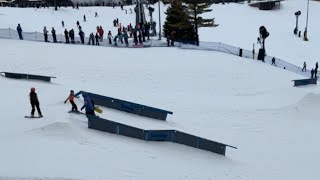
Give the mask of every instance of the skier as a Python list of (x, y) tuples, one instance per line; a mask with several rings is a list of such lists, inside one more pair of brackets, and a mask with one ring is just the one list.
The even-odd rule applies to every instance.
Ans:
[(40, 108), (39, 104), (40, 105), (37, 95), (36, 91), (35, 93), (35, 88), (33, 87), (32, 86), (31, 91), (29, 94), (31, 107), (32, 107), (31, 113), (31, 117), (34, 117), (35, 110), (35, 106), (36, 107), (39, 117), (43, 117), (41, 112)]
[(315, 69), (316, 71), (318, 68), (318, 62), (316, 62)]
[(84, 104), (81, 108), (81, 112), (85, 107), (85, 110), (87, 115), (91, 115), (95, 116), (94, 109), (95, 108), (93, 100), (91, 99), (87, 93), (82, 93), (82, 95), (84, 99)]
[(56, 34), (56, 32), (54, 28), (52, 26), (52, 31), (51, 31), (53, 39), (53, 42), (56, 43), (57, 43)]
[(64, 28), (64, 21), (60, 22), (62, 23), (62, 27)]
[(48, 42), (48, 29), (47, 31), (46, 27), (45, 25), (43, 30), (44, 36), (44, 41), (47, 42)]
[(117, 27), (117, 22), (115, 18), (113, 21), (114, 28), (115, 27)]
[(314, 69), (312, 69), (311, 72), (311, 79), (313, 79), (314, 75)]
[(83, 21), (86, 22), (86, 16), (84, 15), (83, 17)]
[(99, 45), (99, 36), (98, 31), (95, 36), (96, 45)]
[(131, 15), (133, 13), (131, 7), (129, 10)]
[(98, 17), (98, 15), (96, 11), (95, 13), (95, 17)]
[(78, 111), (77, 105), (75, 104), (74, 99), (74, 92), (75, 91), (71, 90), (69, 96), (64, 102), (65, 104), (69, 99), (69, 103), (70, 102), (72, 106), (72, 110), (70, 111)]
[(272, 60), (272, 64), (270, 64), (276, 66), (275, 61), (275, 57), (273, 57)]
[(19, 25), (18, 23), (17, 30), (20, 40), (23, 40), (22, 31), (22, 27), (21, 29), (20, 23)]
[(112, 43), (112, 34), (110, 30), (108, 33), (108, 38), (110, 46)]
[(76, 22), (78, 28), (80, 25), (79, 21)]
[(306, 71), (306, 62), (304, 60), (302, 71)]
[(66, 28), (65, 31), (64, 31), (66, 43), (69, 43), (69, 34)]

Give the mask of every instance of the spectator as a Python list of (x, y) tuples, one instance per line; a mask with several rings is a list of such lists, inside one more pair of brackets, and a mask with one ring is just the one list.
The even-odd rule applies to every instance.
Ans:
[(57, 43), (56, 34), (56, 32), (54, 28), (52, 26), (52, 31), (51, 31), (53, 39), (53, 42), (56, 43)]
[(46, 27), (45, 25), (43, 30), (44, 36), (45, 43), (46, 42), (48, 42), (48, 29), (47, 31)]
[(64, 32), (65, 36), (65, 42), (68, 43), (69, 43), (69, 34), (66, 28)]
[(22, 27), (21, 29), (20, 23), (19, 25), (18, 23), (17, 30), (20, 40), (23, 40), (22, 31)]

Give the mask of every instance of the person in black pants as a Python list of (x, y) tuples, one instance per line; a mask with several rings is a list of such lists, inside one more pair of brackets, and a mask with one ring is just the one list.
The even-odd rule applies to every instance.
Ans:
[(69, 97), (63, 102), (65, 103), (69, 100), (72, 106), (72, 110), (70, 111), (78, 111), (77, 105), (75, 104), (74, 99), (74, 91), (72, 90), (70, 90), (70, 94)]
[(54, 28), (52, 26), (52, 31), (51, 31), (53, 39), (53, 42), (56, 43), (57, 43), (56, 34), (56, 32)]
[(35, 88), (33, 88), (35, 87), (31, 88), (31, 91), (29, 95), (30, 99), (30, 103), (32, 108), (31, 113), (31, 117), (34, 117), (35, 110), (35, 106), (39, 115), (39, 117), (43, 117), (41, 112), (40, 107), (39, 101), (37, 95), (36, 91), (35, 93)]
[(81, 44), (84, 44), (84, 37), (85, 35), (81, 28), (79, 28), (79, 34), (81, 42)]
[(69, 33), (67, 29), (64, 30), (66, 31), (64, 31), (66, 43), (69, 43)]

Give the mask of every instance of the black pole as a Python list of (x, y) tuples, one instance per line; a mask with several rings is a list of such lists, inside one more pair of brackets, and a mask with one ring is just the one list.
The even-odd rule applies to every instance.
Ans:
[(161, 40), (161, 19), (160, 6), (160, 0), (158, 2), (159, 18), (159, 40)]

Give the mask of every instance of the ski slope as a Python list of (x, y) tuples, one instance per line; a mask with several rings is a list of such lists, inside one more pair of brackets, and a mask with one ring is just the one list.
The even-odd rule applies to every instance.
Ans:
[[(284, 180), (318, 179), (320, 175), (318, 168), (320, 146), (317, 144), (320, 133), (319, 111), (320, 89), (316, 86), (294, 88), (291, 79), (304, 78), (296, 74), (255, 61), (217, 52), (184, 50), (173, 48), (164, 48), (126, 49), (91, 46), (79, 46), (0, 39), (1, 58), (0, 63), (1, 71), (17, 72), (56, 76), (52, 83), (45, 83), (37, 81), (13, 80), (0, 76), (0, 93), (2, 118), (0, 118), (0, 179), (12, 180), (57, 179), (79, 180), (168, 179), (172, 180), (189, 179), (200, 179), (239, 180), (243, 179)], [(87, 119), (83, 116), (66, 113), (72, 105), (62, 103), (67, 97), (70, 90), (83, 90), (173, 111), (166, 122), (146, 118), (105, 108), (101, 117), (115, 121), (146, 129), (177, 129), (216, 141), (236, 146), (238, 150), (228, 149), (225, 157), (209, 152), (171, 143), (147, 142), (87, 129)], [(45, 13), (40, 18), (38, 10), (30, 9), (0, 8), (0, 26), (15, 26), (17, 17), (21, 18), (21, 24), (25, 31), (37, 31), (42, 29), (42, 23), (31, 23), (33, 18), (38, 18), (36, 22), (48, 22), (49, 17), (59, 25), (60, 18), (54, 18), (57, 14)], [(40, 119), (26, 119), (22, 116), (30, 114), (28, 95), (30, 87), (36, 87), (44, 117)], [(98, 12), (99, 17), (108, 17), (112, 20), (118, 16), (119, 20), (130, 22), (133, 18), (123, 13), (118, 15), (118, 10), (105, 9)], [(72, 15), (76, 10), (64, 9), (62, 17), (71, 22), (79, 18)], [(230, 5), (220, 7), (239, 7), (232, 12), (252, 10), (256, 14), (255, 9), (241, 5)], [(296, 50), (291, 52), (299, 55), (296, 44), (291, 43), (288, 47)], [(80, 8), (78, 15), (84, 12), (94, 8)], [(215, 37), (229, 39), (229, 33)], [(290, 1), (292, 6), (298, 6), (300, 1)], [(235, 38), (232, 43), (242, 43), (241, 38)], [(93, 23), (85, 27), (94, 29), (97, 23)], [(201, 30), (201, 38), (210, 35)], [(76, 103), (80, 108), (83, 102), (80, 98)], [(310, 46), (316, 51), (315, 42), (310, 42)], [(95, 20), (87, 15), (88, 23)], [(212, 29), (211, 33), (217, 32), (218, 28)], [(219, 28), (223, 28), (223, 23), (219, 23)], [(290, 54), (286, 49), (283, 54)]]

